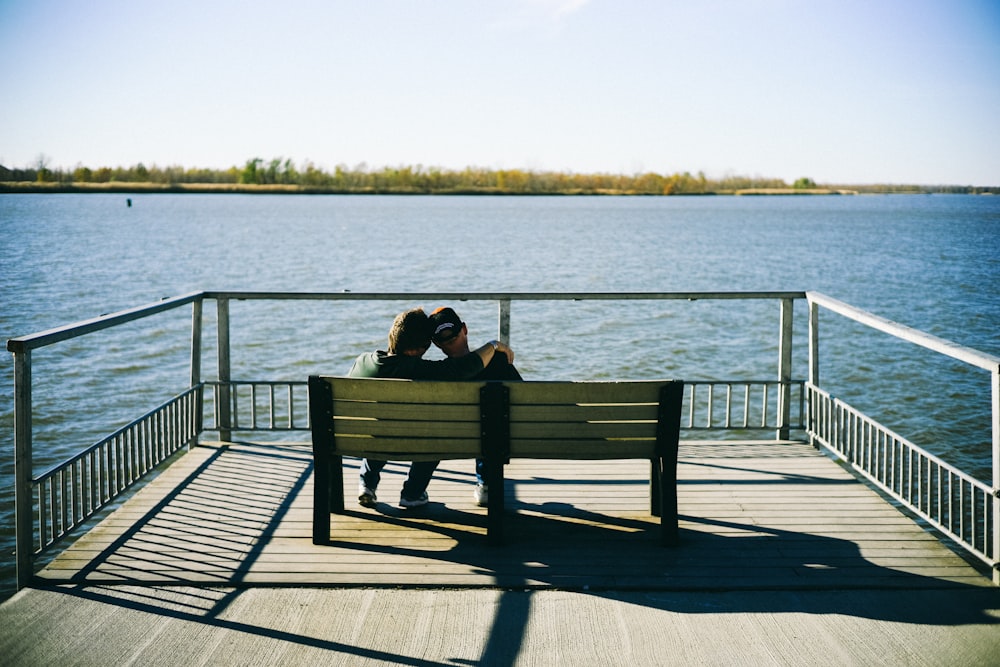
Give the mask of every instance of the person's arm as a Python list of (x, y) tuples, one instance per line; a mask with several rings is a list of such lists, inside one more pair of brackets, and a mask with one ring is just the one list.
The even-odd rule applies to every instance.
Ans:
[(509, 363), (512, 364), (514, 360), (514, 351), (507, 345), (497, 340), (492, 340), (481, 347), (473, 351), (473, 353), (479, 355), (482, 361), (484, 369), (488, 365), (496, 353), (502, 353), (506, 355)]
[(426, 360), (421, 358), (401, 356), (395, 358), (399, 360), (397, 365), (386, 372), (384, 376), (424, 380), (471, 380), (484, 369), (481, 357), (473, 352), (459, 357), (448, 358), (441, 360)]
[(503, 343), (492, 341), (482, 347), (460, 357), (454, 357), (441, 360), (428, 360), (408, 355), (390, 355), (386, 357), (379, 374), (380, 377), (395, 377), (424, 380), (470, 380), (475, 378), (486, 366), (497, 352), (507, 354), (508, 358), (513, 357), (513, 351)]

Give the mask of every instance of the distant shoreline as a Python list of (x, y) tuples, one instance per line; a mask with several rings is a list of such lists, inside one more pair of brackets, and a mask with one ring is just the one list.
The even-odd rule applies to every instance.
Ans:
[[(89, 193), (142, 194), (171, 193), (232, 194), (347, 195), (432, 195), (436, 196), (459, 195), (500, 196), (634, 196), (639, 197), (684, 196), (846, 196), (865, 194), (899, 194), (899, 191), (873, 189), (868, 191), (850, 188), (753, 188), (730, 190), (707, 191), (703, 193), (652, 194), (625, 190), (599, 189), (592, 190), (574, 189), (537, 193), (490, 188), (460, 188), (431, 190), (398, 187), (378, 188), (371, 187), (343, 188), (281, 184), (187, 183), (168, 184), (123, 182), (97, 183), (48, 183), (7, 181), (0, 183), (0, 193), (39, 194)], [(936, 191), (932, 188), (924, 191), (908, 191), (901, 194), (928, 194)], [(987, 191), (981, 194), (995, 194)]]

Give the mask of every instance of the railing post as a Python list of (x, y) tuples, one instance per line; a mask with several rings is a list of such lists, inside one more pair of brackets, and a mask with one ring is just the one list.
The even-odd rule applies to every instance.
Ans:
[(994, 584), (1000, 586), (1000, 366), (992, 370), (992, 491), (993, 495), (992, 502), (992, 579)]
[(498, 339), (502, 342), (508, 345), (510, 344), (510, 316), (511, 302), (510, 298), (499, 299), (498, 306)]
[[(818, 389), (819, 385), (819, 304), (809, 300), (808, 305), (808, 384)], [(814, 401), (810, 399), (809, 412), (809, 423), (806, 427), (810, 442), (814, 447), (818, 447), (815, 431), (817, 427), (815, 421), (818, 417), (818, 406), (814, 405)]]
[(219, 383), (219, 394), (217, 408), (219, 416), (219, 427), (220, 440), (224, 442), (231, 442), (231, 393), (230, 389), (231, 375), (230, 344), (229, 298), (221, 296), (217, 298), (218, 375)]
[[(202, 381), (201, 376), (202, 346), (203, 302), (200, 298), (192, 303), (191, 357), (190, 362), (190, 388), (199, 387)], [(203, 389), (199, 389), (196, 402), (195, 427), (196, 432), (199, 436), (203, 429)], [(190, 449), (190, 441), (187, 448)]]
[(29, 348), (13, 352), (14, 364), (14, 391), (15, 395), (14, 422), (15, 454), (14, 458), (15, 478), (15, 511), (16, 573), (18, 590), (28, 586), (33, 576), (33, 522), (32, 518), (33, 504), (31, 483), (33, 462), (32, 445), (32, 389), (31, 352)]
[(778, 396), (778, 429), (776, 433), (776, 440), (787, 440), (789, 436), (790, 406), (790, 389), (792, 356), (793, 322), (793, 313), (794, 301), (789, 298), (782, 298), (781, 302), (778, 377), (780, 382)]

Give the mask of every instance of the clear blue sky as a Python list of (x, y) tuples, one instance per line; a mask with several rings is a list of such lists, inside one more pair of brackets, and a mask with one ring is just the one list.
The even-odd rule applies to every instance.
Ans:
[(287, 158), (331, 170), (337, 165), (516, 168), (591, 173), (683, 172), (795, 179), (806, 175), (822, 183), (901, 183), (1000, 186), (1000, 1), (996, 0), (326, 0), (302, 1), (0, 0), (0, 165), (30, 167), (43, 155), (53, 168), (148, 165), (226, 168), (253, 158)]

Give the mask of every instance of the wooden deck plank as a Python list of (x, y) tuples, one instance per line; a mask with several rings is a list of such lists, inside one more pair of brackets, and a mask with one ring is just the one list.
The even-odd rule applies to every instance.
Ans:
[(199, 446), (55, 559), (38, 574), (46, 582), (161, 585), (600, 588), (706, 590), (869, 588), (933, 588), (956, 585), (990, 586), (987, 578), (838, 465), (803, 443), (748, 442), (682, 443), (679, 471), (681, 546), (667, 549), (657, 543), (657, 520), (648, 514), (648, 463), (641, 461), (571, 461), (515, 460), (507, 467), (507, 543), (494, 549), (485, 542), (486, 510), (472, 504), (472, 461), (444, 461), (429, 490), (432, 502), (426, 509), (404, 510), (394, 506), (408, 464), (390, 464), (385, 470), (377, 509), (360, 508), (353, 503), (357, 462), (349, 461), (345, 477), (348, 512), (331, 517), (333, 544), (321, 547), (311, 543), (311, 454), (304, 445)]

